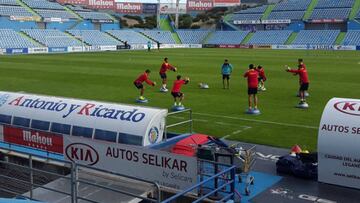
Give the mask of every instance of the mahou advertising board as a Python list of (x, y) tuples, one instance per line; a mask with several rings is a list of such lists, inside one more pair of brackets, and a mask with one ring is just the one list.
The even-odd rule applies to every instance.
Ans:
[(141, 14), (143, 10), (142, 3), (138, 3), (122, 2), (117, 2), (115, 7), (115, 11), (119, 13), (132, 14)]
[(89, 8), (98, 9), (107, 9), (114, 10), (115, 6), (115, 1), (113, 0), (87, 0), (87, 5)]
[(241, 1), (239, 0), (215, 0), (213, 1), (214, 7), (226, 7), (237, 6), (241, 4)]
[(213, 8), (213, 0), (188, 0), (187, 3), (187, 11), (198, 11), (211, 10), (209, 9)]
[(180, 190), (188, 188), (195, 184), (197, 180), (197, 159), (194, 157), (187, 157), (170, 153), (137, 146), (111, 143), (95, 140), (84, 140), (77, 137), (68, 136), (64, 138), (64, 156), (65, 160), (71, 161), (101, 169), (114, 172), (155, 182), (163, 186)]
[(332, 98), (327, 104), (323, 112), (319, 128), (318, 143), (318, 180), (321, 182), (338, 185), (360, 189), (360, 152), (359, 148), (360, 144), (360, 99)]

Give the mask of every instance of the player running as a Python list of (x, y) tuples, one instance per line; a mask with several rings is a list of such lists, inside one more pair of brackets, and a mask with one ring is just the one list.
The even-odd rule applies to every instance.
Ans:
[(266, 89), (264, 85), (264, 83), (267, 79), (265, 75), (264, 68), (260, 65), (259, 65), (256, 70), (257, 70), (257, 71), (259, 74), (258, 81), (259, 83), (258, 90), (265, 91), (266, 91)]
[[(248, 97), (249, 111), (253, 110), (257, 110), (258, 98), (257, 99), (258, 83), (258, 79), (259, 75), (258, 71), (255, 70), (255, 66), (252, 64), (249, 65), (249, 69), (244, 75), (244, 77), (247, 78), (248, 86)], [(253, 98), (253, 103), (252, 101)], [(252, 105), (253, 104), (255, 105)]]
[[(187, 77), (184, 78), (186, 79), (181, 79), (181, 77), (179, 74), (176, 81), (174, 81), (171, 93), (174, 99), (174, 106), (182, 106), (182, 104), (181, 103), (184, 98), (184, 94), (181, 91), (181, 89), (182, 85), (187, 84), (189, 83), (190, 79)], [(179, 100), (179, 103), (176, 102)]]
[(299, 75), (300, 85), (299, 94), (300, 92), (300, 104), (302, 104), (306, 103), (305, 95), (305, 91), (307, 91), (309, 87), (309, 82), (308, 75), (307, 71), (306, 66), (303, 61), (303, 59), (298, 59), (298, 68), (297, 70), (293, 69), (286, 65), (285, 67), (287, 68), (286, 71), (289, 72), (294, 73), (294, 75)]
[(151, 71), (148, 69), (143, 73), (134, 81), (134, 85), (139, 89), (140, 89), (140, 95), (139, 100), (145, 100), (145, 97), (143, 96), (145, 87), (143, 86), (143, 82), (145, 82), (150, 85), (155, 87), (156, 83), (150, 80), (149, 77)]
[[(233, 66), (229, 63), (227, 59), (225, 59), (223, 64), (221, 68), (221, 70), (223, 81), (223, 89), (229, 89), (229, 84), (230, 76), (233, 70)], [(225, 80), (227, 81), (227, 85), (225, 87)]]
[(169, 70), (171, 70), (175, 72), (177, 71), (177, 68), (168, 63), (168, 58), (164, 58), (164, 61), (161, 66), (160, 71), (159, 73), (162, 80), (162, 88), (161, 86), (160, 91), (165, 92), (169, 91), (168, 90), (166, 86), (167, 86), (167, 77), (166, 72)]

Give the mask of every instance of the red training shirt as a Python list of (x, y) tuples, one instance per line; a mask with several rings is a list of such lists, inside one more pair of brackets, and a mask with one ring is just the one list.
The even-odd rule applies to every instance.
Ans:
[(184, 80), (176, 80), (175, 82), (174, 80), (172, 91), (173, 92), (178, 93), (176, 92), (181, 92), (181, 88), (183, 84), (186, 84), (186, 81)]
[(308, 75), (307, 70), (304, 64), (302, 67), (296, 70), (288, 70), (288, 72), (291, 72), (299, 75), (300, 81), (301, 84), (308, 83), (309, 83)]
[(244, 77), (247, 77), (248, 84), (248, 88), (257, 88), (258, 86), (258, 78), (259, 74), (258, 71), (254, 70), (255, 69), (251, 69), (247, 71), (244, 75)]
[(175, 68), (170, 64), (166, 62), (164, 62), (161, 66), (160, 73), (162, 74), (166, 73), (167, 70), (175, 70)]
[(259, 69), (256, 69), (259, 74), (259, 77), (262, 77), (264, 80), (265, 82), (266, 78), (265, 73), (263, 68)]
[(142, 74), (133, 82), (137, 83), (141, 83), (141, 84), (145, 81), (146, 83), (150, 85), (154, 85), (154, 84), (149, 78), (148, 74), (146, 72)]

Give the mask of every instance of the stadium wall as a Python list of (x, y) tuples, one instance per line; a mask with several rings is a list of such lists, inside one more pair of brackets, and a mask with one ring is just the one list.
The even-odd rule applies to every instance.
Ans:
[(102, 23), (100, 29), (101, 27), (101, 31), (104, 32), (108, 30), (119, 30), (120, 28), (120, 24), (118, 23)]
[(95, 30), (95, 25), (89, 20), (86, 20), (79, 22), (73, 27), (70, 29), (79, 30)]
[(0, 17), (0, 29), (12, 29), (16, 31), (20, 31), (22, 29), (37, 29), (38, 27), (36, 23), (37, 22), (31, 21), (13, 21), (11, 20), (7, 17)]
[(295, 32), (300, 32), (300, 31), (305, 29), (305, 25), (304, 22), (298, 21), (300, 22), (294, 22), (289, 25), (286, 29), (289, 30), (291, 30)]
[(70, 21), (66, 22), (50, 22), (45, 24), (47, 30), (48, 29), (57, 29), (63, 32), (69, 29), (77, 23), (77, 21)]
[(349, 31), (350, 30), (360, 30), (360, 23), (356, 21), (348, 21), (347, 26)]

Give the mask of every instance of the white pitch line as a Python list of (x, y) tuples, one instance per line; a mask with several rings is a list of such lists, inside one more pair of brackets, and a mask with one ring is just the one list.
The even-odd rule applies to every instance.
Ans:
[(305, 125), (297, 124), (288, 123), (284, 123), (269, 121), (261, 120), (251, 119), (236, 117), (226, 116), (222, 115), (218, 115), (203, 113), (194, 113), (192, 114), (199, 115), (213, 117), (219, 118), (223, 118), (236, 120), (240, 120), (254, 122), (269, 124), (279, 125), (283, 126), (294, 127), (304, 128), (313, 129), (318, 129), (318, 127)]

